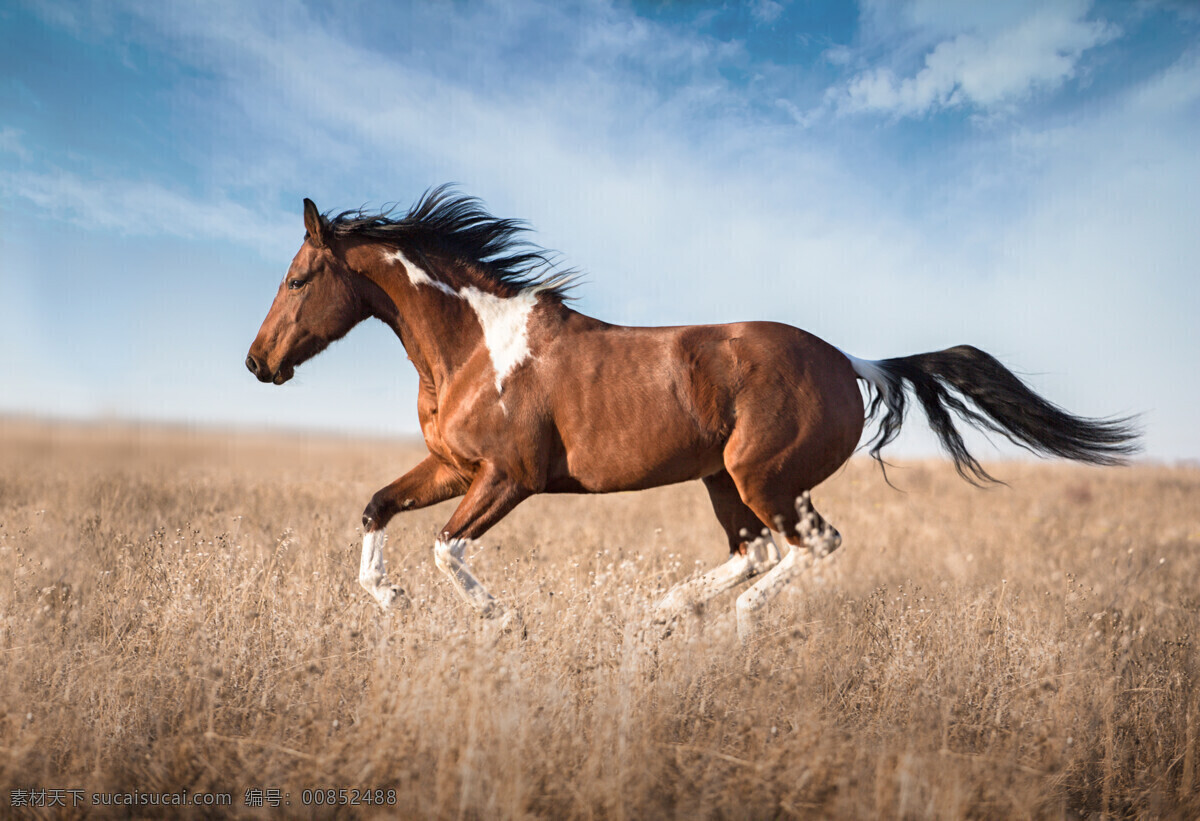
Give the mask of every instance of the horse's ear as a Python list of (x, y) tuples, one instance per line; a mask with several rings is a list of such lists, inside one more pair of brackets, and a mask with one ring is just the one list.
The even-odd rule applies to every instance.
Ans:
[(321, 215), (312, 200), (304, 198), (304, 223), (309, 236), (309, 240), (315, 247), (323, 247), (326, 243), (326, 236), (327, 222)]

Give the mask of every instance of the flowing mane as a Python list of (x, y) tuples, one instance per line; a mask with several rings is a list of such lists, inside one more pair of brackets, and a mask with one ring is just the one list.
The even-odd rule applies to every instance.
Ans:
[(570, 299), (569, 292), (579, 276), (575, 270), (557, 266), (553, 253), (526, 240), (527, 225), (523, 220), (497, 218), (487, 212), (478, 198), (456, 193), (451, 185), (442, 185), (426, 191), (403, 216), (393, 217), (394, 208), (373, 214), (361, 210), (345, 211), (328, 218), (328, 231), (337, 236), (362, 237), (388, 242), (406, 244), (414, 242), (446, 252), (470, 264), (490, 282), (506, 292), (517, 292), (532, 288), (549, 298), (564, 301)]

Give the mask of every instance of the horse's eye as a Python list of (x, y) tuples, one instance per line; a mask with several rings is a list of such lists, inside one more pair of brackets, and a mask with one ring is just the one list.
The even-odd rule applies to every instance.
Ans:
[(308, 280), (300, 278), (295, 278), (288, 281), (288, 288), (291, 290), (298, 290), (307, 284)]

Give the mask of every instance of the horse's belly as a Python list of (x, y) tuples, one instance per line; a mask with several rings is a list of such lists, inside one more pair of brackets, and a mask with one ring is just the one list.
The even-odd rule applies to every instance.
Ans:
[(547, 493), (603, 493), (638, 490), (702, 478), (722, 469), (721, 450), (717, 448), (707, 452), (685, 452), (658, 459), (636, 459), (618, 458), (602, 462), (588, 460), (581, 464), (578, 459), (573, 466), (568, 459), (563, 469), (552, 471), (547, 483)]
[[(675, 329), (629, 329), (595, 336), (573, 346), (553, 376), (554, 420), (563, 447), (551, 464), (547, 485), (552, 492), (609, 492), (647, 488), (705, 477), (723, 468), (722, 451), (729, 434), (730, 423), (725, 412), (727, 388), (712, 377), (714, 349), (711, 330)], [(683, 345), (681, 338), (688, 333), (704, 337), (692, 346)]]
[(701, 478), (722, 469), (724, 440), (717, 432), (702, 430), (693, 420), (671, 408), (668, 402), (654, 407), (635, 402), (607, 420), (597, 420), (572, 436), (563, 436), (563, 453), (552, 462), (547, 488), (552, 492), (610, 492), (640, 489)]

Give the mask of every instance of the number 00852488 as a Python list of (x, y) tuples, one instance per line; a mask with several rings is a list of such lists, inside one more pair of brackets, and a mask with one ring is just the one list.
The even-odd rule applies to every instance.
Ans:
[(305, 805), (324, 805), (328, 806), (343, 805), (396, 805), (396, 791), (392, 789), (383, 789), (325, 788), (323, 789), (304, 789), (301, 794), (301, 802)]

